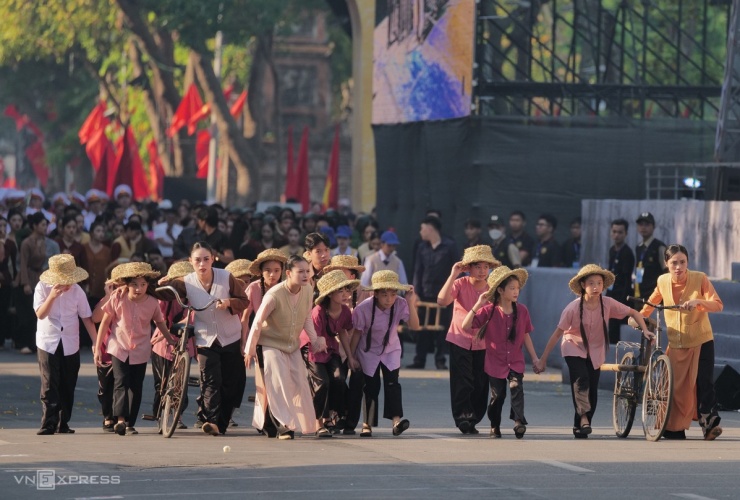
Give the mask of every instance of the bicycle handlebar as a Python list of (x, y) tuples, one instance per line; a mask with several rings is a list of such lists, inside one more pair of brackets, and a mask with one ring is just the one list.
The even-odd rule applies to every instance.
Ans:
[(197, 312), (203, 311), (207, 309), (215, 303), (220, 302), (220, 299), (214, 298), (201, 308), (197, 308), (191, 305), (186, 305), (182, 300), (179, 294), (175, 288), (171, 286), (167, 285), (155, 289), (156, 292), (169, 291), (174, 294), (177, 301), (183, 309), (188, 309), (193, 310)]
[(667, 310), (679, 309), (682, 307), (679, 305), (667, 306), (658, 304), (658, 305), (650, 303), (648, 300), (641, 298), (631, 296), (627, 296), (627, 300), (644, 304), (659, 310)]

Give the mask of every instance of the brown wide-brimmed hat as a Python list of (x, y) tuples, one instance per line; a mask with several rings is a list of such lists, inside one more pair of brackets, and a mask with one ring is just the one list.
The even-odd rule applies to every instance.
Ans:
[(161, 273), (153, 269), (149, 263), (141, 262), (131, 262), (118, 265), (112, 270), (110, 281), (116, 282), (120, 282), (124, 279), (129, 278), (136, 278), (141, 277), (149, 279), (153, 279), (159, 277)]
[(287, 258), (285, 254), (278, 249), (273, 248), (267, 249), (260, 253), (257, 257), (251, 264), (247, 270), (254, 276), (260, 276), (261, 274), (260, 266), (265, 262), (270, 261), (277, 261), (283, 264), (287, 263)]
[(399, 280), (399, 275), (393, 271), (387, 270), (382, 270), (374, 273), (371, 278), (371, 286), (365, 289), (371, 291), (388, 289), (402, 291), (407, 291), (411, 289), (412, 286), (401, 284)]
[(489, 275), (487, 281), (489, 288), (487, 295), (490, 301), (491, 300), (495, 292), (502, 282), (512, 276), (516, 277), (520, 285), (520, 289), (524, 287), (528, 279), (528, 272), (524, 269), (511, 269), (506, 266), (499, 266), (492, 271)]
[(245, 259), (235, 259), (225, 267), (225, 270), (231, 273), (234, 277), (239, 278), (246, 275), (251, 277), (252, 275), (250, 268), (253, 262), (249, 260)]
[(337, 255), (331, 258), (330, 264), (323, 268), (324, 274), (336, 270), (341, 270), (345, 269), (354, 270), (360, 273), (365, 271), (365, 266), (360, 265), (357, 257), (349, 255)]
[(488, 245), (477, 245), (465, 249), (461, 264), (465, 266), (478, 262), (485, 262), (490, 264), (494, 267), (500, 266), (501, 262), (494, 258), (491, 247)]
[(319, 296), (315, 299), (315, 304), (318, 305), (328, 296), (332, 293), (346, 287), (350, 288), (352, 292), (359, 287), (360, 281), (355, 279), (349, 279), (342, 270), (338, 269), (323, 275), (318, 281), (317, 285), (319, 292)]
[(73, 256), (69, 254), (58, 254), (49, 258), (49, 269), (41, 274), (40, 281), (49, 285), (70, 285), (78, 283), (87, 279), (89, 275), (87, 271), (82, 268), (77, 267)]
[(172, 264), (168, 269), (167, 276), (170, 280), (187, 276), (195, 271), (192, 265), (189, 261), (180, 261)]
[(605, 290), (614, 284), (615, 280), (615, 275), (609, 271), (595, 264), (587, 264), (580, 269), (577, 275), (572, 278), (569, 282), (569, 287), (574, 294), (581, 296), (582, 294), (582, 288), (580, 285), (580, 281), (591, 275), (597, 274), (602, 276), (604, 281), (604, 288)]

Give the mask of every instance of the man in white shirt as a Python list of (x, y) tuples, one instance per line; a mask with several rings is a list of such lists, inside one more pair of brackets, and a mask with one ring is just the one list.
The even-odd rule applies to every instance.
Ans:
[(364, 264), (366, 268), (361, 277), (361, 284), (366, 287), (370, 287), (373, 273), (383, 270), (392, 270), (398, 274), (400, 283), (404, 284), (408, 284), (407, 276), (403, 262), (397, 256), (395, 251), (400, 242), (394, 231), (385, 231), (381, 236), (381, 245), (380, 250), (369, 255), (366, 259)]
[(177, 223), (177, 211), (171, 208), (164, 209), (165, 217), (165, 221), (161, 223), (157, 224), (153, 227), (153, 238), (157, 244), (165, 260), (169, 260), (173, 258), (174, 244), (183, 229), (181, 225)]
[(40, 280), (35, 289), (33, 306), (38, 318), (36, 337), (36, 342), (41, 381), (40, 399), (42, 404), (42, 414), (41, 427), (37, 434), (46, 435), (57, 433), (75, 433), (68, 426), (74, 404), (74, 394), (80, 366), (79, 341), (79, 317), (95, 345), (96, 336), (95, 327), (91, 319), (92, 314), (85, 294), (78, 284), (88, 278), (88, 272), (76, 266), (74, 259), (70, 254), (59, 254), (49, 258), (49, 269), (40, 275)]

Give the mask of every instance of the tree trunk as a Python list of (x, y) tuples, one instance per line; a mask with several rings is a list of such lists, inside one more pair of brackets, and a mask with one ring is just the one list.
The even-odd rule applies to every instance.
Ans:
[(216, 116), (218, 131), (227, 146), (229, 157), (237, 169), (237, 186), (236, 199), (238, 205), (244, 205), (248, 202), (259, 197), (259, 180), (255, 173), (258, 163), (258, 155), (252, 146), (246, 141), (231, 114), (218, 79), (214, 73), (211, 58), (194, 50), (190, 50), (190, 57), (198, 80), (204, 92), (206, 99)]
[[(174, 47), (170, 34), (161, 30), (153, 35), (142, 19), (139, 7), (133, 2), (129, 0), (115, 0), (124, 16), (126, 24), (138, 44), (140, 49), (148, 55), (151, 74), (151, 88), (152, 94), (160, 109), (162, 117), (169, 123), (181, 99), (174, 82), (173, 70), (175, 66), (173, 53)], [(174, 175), (194, 176), (196, 171), (193, 141), (189, 140), (185, 130), (180, 130), (177, 136), (173, 137), (174, 165)], [(151, 127), (156, 128), (154, 122)], [(157, 142), (161, 146), (164, 142)]]

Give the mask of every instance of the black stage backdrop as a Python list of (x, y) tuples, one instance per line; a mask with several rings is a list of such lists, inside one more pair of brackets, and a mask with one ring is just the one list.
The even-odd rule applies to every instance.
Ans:
[(428, 208), (441, 209), (444, 233), (456, 239), (461, 247), (464, 242), (463, 225), (467, 218), (480, 218), (487, 236), (486, 221), (493, 213), (507, 218), (512, 210), (522, 210), (527, 216), (527, 229), (533, 236), (536, 219), (541, 213), (551, 212), (559, 219), (556, 237), (561, 244), (567, 238), (570, 221), (580, 215), (581, 199), (643, 199), (645, 195), (645, 162), (705, 162), (711, 160), (714, 146), (715, 123), (686, 120), (634, 120), (599, 118), (568, 118), (540, 119), (468, 117), (454, 120), (373, 126), (376, 151), (377, 179), (377, 209), (381, 227), (395, 227), (402, 243), (397, 251), (408, 267), (412, 261), (413, 240), (417, 238), (419, 222)]

